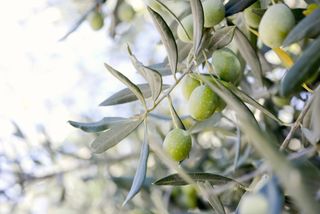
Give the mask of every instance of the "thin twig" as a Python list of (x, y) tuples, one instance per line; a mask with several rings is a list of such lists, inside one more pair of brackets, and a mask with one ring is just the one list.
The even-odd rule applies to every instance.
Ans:
[(293, 136), (295, 132), (299, 127), (304, 117), (310, 108), (312, 103), (313, 97), (314, 99), (314, 95), (311, 95), (311, 96), (305, 105), (299, 116), (293, 125), (292, 125), (290, 130), (288, 134), (283, 142), (280, 147), (280, 151), (282, 151), (287, 148), (288, 145), (290, 140)]

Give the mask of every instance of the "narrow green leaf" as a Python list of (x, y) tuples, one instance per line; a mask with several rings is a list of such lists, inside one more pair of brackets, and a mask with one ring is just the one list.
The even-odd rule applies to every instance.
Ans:
[(219, 112), (216, 113), (212, 116), (204, 121), (200, 121), (196, 122), (192, 127), (191, 126), (188, 130), (189, 133), (193, 134), (201, 132), (205, 130), (208, 130), (214, 127), (216, 127), (217, 123), (221, 120), (222, 116), (223, 115)]
[(172, 75), (172, 73), (170, 67), (167, 62), (161, 62), (163, 63), (152, 64), (145, 67), (147, 67), (153, 70), (156, 70), (159, 74), (160, 72), (161, 76), (167, 76)]
[(189, 39), (190, 39), (190, 35), (189, 37), (188, 33), (183, 25), (179, 19), (165, 4), (158, 0), (150, 0), (153, 1), (157, 3), (159, 4), (157, 5), (160, 5), (164, 10), (165, 11), (170, 14), (175, 21), (177, 21), (177, 22), (182, 28)]
[(146, 79), (150, 87), (153, 100), (155, 101), (159, 96), (162, 90), (162, 78), (160, 74), (157, 71), (144, 66), (135, 56), (131, 51), (129, 45), (128, 47), (128, 51), (132, 62), (137, 71)]
[(200, 190), (202, 194), (201, 195), (208, 201), (211, 206), (215, 211), (217, 213), (221, 214), (225, 214), (224, 206), (223, 205), (221, 201), (217, 195), (213, 193), (213, 188), (209, 182), (206, 182), (202, 183), (198, 183)]
[(237, 138), (235, 144), (235, 155), (233, 165), (233, 171), (235, 172), (238, 166), (239, 159), (240, 155), (241, 145), (241, 132), (239, 127), (237, 125)]
[(235, 14), (244, 10), (248, 7), (250, 6), (258, 0), (231, 0), (225, 5), (226, 11), (226, 12), (225, 16), (227, 17)]
[(93, 141), (91, 145), (91, 149), (93, 153), (101, 153), (116, 145), (117, 144), (131, 133), (140, 125), (143, 120), (143, 117), (139, 116), (141, 117), (128, 119), (127, 121), (122, 123), (118, 125), (113, 126), (108, 130), (99, 134), (97, 138)]
[(300, 89), (302, 83), (306, 81), (309, 77), (313, 76), (316, 72), (319, 72), (320, 60), (320, 36), (316, 39), (315, 39), (303, 53), (302, 55), (296, 62), (285, 74), (280, 83), (280, 93), (282, 96), (286, 96), (291, 94), (295, 92), (299, 89)]
[(86, 132), (99, 132), (104, 131), (115, 125), (119, 125), (118, 124), (126, 121), (127, 119), (128, 118), (116, 117), (106, 117), (101, 120), (96, 122), (87, 123), (71, 121), (68, 121), (70, 125), (71, 125), (76, 128), (78, 128)]
[(320, 9), (316, 9), (313, 13), (307, 16), (294, 27), (287, 36), (284, 42), (283, 43), (284, 46), (287, 46), (304, 38), (307, 38), (314, 37), (320, 34)]
[(251, 45), (249, 41), (246, 37), (240, 30), (241, 29), (236, 28), (235, 33), (235, 37), (238, 48), (241, 54), (249, 65), (250, 65), (252, 71), (259, 84), (262, 86), (262, 70), (259, 58), (255, 50)]
[[(101, 103), (100, 106), (108, 106), (126, 103), (130, 102), (135, 101), (138, 99), (136, 95), (128, 88), (126, 88), (117, 92), (113, 95), (108, 98)], [(148, 98), (152, 96), (152, 93), (150, 88), (148, 84), (137, 84), (136, 86), (139, 88), (145, 98)], [(168, 89), (170, 86), (171, 85), (163, 85), (162, 88), (162, 90)]]
[(107, 64), (106, 63), (104, 64), (108, 71), (119, 80), (124, 84), (131, 90), (144, 106), (146, 109), (146, 103), (142, 93), (140, 89), (126, 77), (118, 71), (113, 68)]
[(236, 26), (229, 26), (218, 30), (215, 32), (214, 33), (211, 39), (211, 43), (212, 43), (214, 48), (219, 49), (224, 47), (228, 45), (232, 40), (234, 36)]
[(145, 123), (144, 137), (144, 141), (141, 148), (140, 156), (138, 165), (133, 181), (131, 188), (123, 204), (124, 205), (136, 195), (140, 190), (143, 184), (146, 177), (147, 167), (147, 163), (149, 154), (148, 135), (147, 128), (147, 124)]
[(204, 16), (203, 11), (202, 4), (200, 0), (192, 0), (190, 1), (193, 20), (193, 46), (194, 54), (196, 55), (198, 54), (200, 50), (200, 46), (203, 33), (204, 23)]
[[(233, 179), (220, 175), (216, 174), (200, 172), (196, 173), (186, 173), (196, 182), (206, 182), (206, 181), (213, 185), (221, 185), (226, 184), (232, 182), (237, 184), (242, 187), (244, 187), (243, 185)], [(185, 181), (185, 180), (181, 178), (179, 174), (172, 174), (168, 176), (167, 176), (156, 181), (154, 184), (159, 185), (169, 185), (180, 186), (189, 184)]]
[(259, 110), (267, 116), (279, 123), (279, 124), (284, 125), (289, 125), (284, 123), (280, 120), (273, 114), (263, 106), (259, 103), (244, 92), (241, 90), (237, 88), (231, 84), (230, 83), (226, 83), (228, 88), (242, 100), (242, 101), (251, 105)]
[(172, 120), (175, 127), (178, 128), (185, 130), (185, 127), (182, 121), (176, 111), (173, 105), (172, 101), (170, 97), (168, 97), (169, 106)]
[(155, 24), (157, 29), (159, 32), (161, 36), (162, 43), (163, 43), (166, 49), (171, 70), (174, 77), (177, 70), (178, 55), (177, 46), (174, 37), (169, 27), (164, 20), (158, 13), (154, 11), (149, 7), (147, 7), (148, 10), (151, 15), (152, 19)]

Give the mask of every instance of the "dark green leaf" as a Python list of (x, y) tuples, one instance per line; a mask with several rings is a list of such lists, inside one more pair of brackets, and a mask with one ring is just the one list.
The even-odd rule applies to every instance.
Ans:
[(145, 100), (142, 93), (140, 89), (126, 77), (118, 71), (113, 68), (107, 64), (105, 62), (105, 66), (109, 72), (124, 84), (125, 84), (140, 101), (144, 106), (145, 108), (146, 106)]
[(317, 9), (311, 14), (307, 16), (293, 28), (287, 36), (284, 42), (283, 43), (284, 46), (287, 46), (304, 38), (307, 38), (314, 37), (320, 34), (320, 9)]
[[(108, 98), (99, 105), (102, 106), (107, 106), (121, 104), (131, 102), (137, 100), (137, 98), (130, 89), (126, 88), (117, 92), (113, 95)], [(145, 98), (148, 98), (152, 96), (152, 93), (150, 88), (148, 84), (138, 84), (137, 86), (140, 90)], [(168, 89), (170, 86), (171, 85), (163, 85), (162, 88), (162, 90)]]
[(140, 190), (144, 182), (146, 176), (147, 168), (147, 163), (149, 154), (148, 135), (147, 130), (147, 126), (145, 122), (144, 139), (144, 141), (142, 145), (141, 150), (138, 166), (133, 180), (131, 188), (123, 204), (124, 205), (136, 195)]
[(216, 127), (217, 123), (221, 120), (222, 116), (222, 114), (218, 112), (214, 114), (214, 115), (207, 119), (203, 121), (196, 122), (193, 126), (188, 129), (188, 133), (189, 132), (192, 134), (198, 133), (204, 131), (204, 130), (208, 130), (213, 128)]
[(242, 11), (246, 9), (246, 8), (250, 6), (258, 0), (230, 0), (225, 6), (226, 10), (226, 14), (225, 16), (227, 17)]
[(157, 29), (160, 33), (162, 42), (164, 45), (168, 54), (168, 58), (171, 70), (173, 75), (175, 75), (177, 68), (178, 56), (177, 45), (176, 45), (174, 37), (169, 27), (164, 20), (158, 13), (154, 11), (149, 7), (147, 9), (151, 15), (152, 19), (155, 24)]
[[(237, 184), (242, 187), (244, 186), (233, 179), (221, 175), (209, 173), (200, 172), (198, 173), (186, 173), (196, 182), (206, 182), (206, 181), (213, 185), (221, 185), (226, 184), (232, 182)], [(179, 174), (174, 174), (167, 176), (156, 181), (154, 184), (159, 185), (172, 185), (177, 186), (186, 185), (188, 184), (185, 180), (181, 178)]]
[(200, 49), (200, 45), (203, 33), (204, 23), (204, 16), (203, 11), (202, 4), (200, 0), (192, 0), (191, 2), (190, 0), (192, 14), (193, 18), (193, 46), (194, 54), (196, 55), (199, 53)]
[(299, 89), (300, 89), (302, 83), (306, 81), (309, 77), (313, 76), (316, 72), (319, 72), (320, 60), (320, 35), (317, 39), (312, 42), (308, 48), (304, 51), (302, 55), (290, 69), (286, 72), (280, 83), (280, 93), (282, 96), (286, 96), (291, 94), (295, 92)]
[(119, 143), (119, 142), (125, 138), (139, 126), (143, 120), (142, 116), (137, 118), (133, 118), (129, 119), (125, 122), (118, 125), (113, 126), (108, 130), (99, 134), (97, 138), (92, 142), (91, 147), (92, 152), (97, 153), (101, 153), (105, 151)]
[(173, 122), (175, 127), (178, 128), (185, 130), (185, 127), (182, 121), (176, 111), (173, 105), (172, 101), (170, 97), (168, 97), (169, 106), (172, 120)]
[(236, 28), (235, 33), (235, 37), (238, 48), (238, 49), (243, 57), (250, 66), (253, 73), (259, 84), (262, 85), (262, 70), (259, 58), (255, 50), (251, 45), (249, 40), (246, 37), (240, 30), (241, 29)]
[(162, 90), (162, 78), (160, 74), (157, 71), (144, 66), (140, 61), (138, 61), (134, 54), (133, 54), (128, 45), (128, 51), (131, 57), (132, 62), (137, 71), (146, 79), (150, 87), (153, 100), (155, 101), (159, 96)]
[(68, 121), (73, 127), (78, 128), (86, 132), (99, 132), (104, 131), (108, 129), (113, 126), (126, 121), (127, 119), (128, 118), (116, 117), (106, 117), (101, 120), (96, 122), (87, 123), (71, 121)]

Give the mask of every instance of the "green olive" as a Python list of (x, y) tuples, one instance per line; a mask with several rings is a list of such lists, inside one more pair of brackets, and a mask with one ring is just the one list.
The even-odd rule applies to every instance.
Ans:
[(134, 16), (135, 12), (131, 5), (127, 4), (129, 3), (124, 2), (122, 3), (121, 3), (117, 11), (117, 15), (120, 20), (124, 22), (127, 22), (131, 21)]
[(93, 30), (99, 30), (103, 27), (104, 23), (104, 19), (103, 14), (97, 11), (96, 11), (92, 13), (91, 13), (89, 17), (88, 18), (90, 25)]
[(225, 8), (222, 1), (220, 0), (207, 0), (203, 2), (204, 21), (204, 27), (209, 28), (214, 26), (218, 24), (224, 19), (225, 15)]
[(273, 96), (271, 97), (273, 98), (271, 98), (274, 104), (279, 107), (282, 107), (286, 105), (289, 105), (290, 101), (290, 98), (285, 97)]
[(197, 192), (195, 188), (191, 185), (181, 186), (182, 192), (182, 201), (184, 205), (188, 208), (193, 208), (197, 207)]
[(219, 102), (219, 98), (208, 86), (202, 85), (194, 89), (189, 98), (188, 106), (189, 108), (189, 112), (192, 117), (197, 120), (204, 120), (210, 117), (214, 112), (217, 107), (217, 105)]
[(282, 4), (276, 4), (268, 8), (268, 9), (263, 16), (260, 23), (259, 28), (259, 34), (260, 38), (264, 44), (272, 48), (280, 47), (282, 44), (287, 35), (294, 26), (295, 24), (295, 18), (292, 12), (286, 5)]
[(245, 195), (241, 200), (239, 207), (239, 214), (267, 214), (269, 209), (267, 199), (262, 195), (257, 193), (253, 193), (251, 194)]
[(176, 128), (175, 128), (168, 133), (165, 138), (163, 145), (164, 150), (168, 153), (173, 160), (177, 161), (181, 161), (187, 158), (191, 149), (192, 143), (192, 139), (190, 134), (186, 131), (182, 129)]
[[(184, 30), (181, 25), (178, 25), (177, 30), (177, 34), (179, 39), (184, 42), (189, 43), (193, 42), (192, 41), (193, 35), (193, 19), (192, 15), (187, 15), (189, 16), (184, 17), (181, 21), (182, 24), (186, 31), (186, 32)], [(186, 33), (187, 32), (187, 35)]]
[(251, 6), (244, 10), (244, 17), (247, 24), (249, 26), (253, 28), (258, 28), (261, 18), (262, 17), (253, 12), (253, 9), (259, 9), (261, 5), (259, 0), (252, 4)]
[(229, 49), (226, 48), (215, 51), (212, 56), (212, 63), (215, 70), (217, 74), (222, 80), (234, 83), (237, 81), (241, 74), (241, 64), (237, 56)]
[(189, 98), (192, 92), (196, 87), (200, 86), (200, 82), (191, 76), (192, 75), (188, 75), (185, 77), (184, 78), (182, 82), (182, 91), (183, 95), (186, 99), (190, 99)]

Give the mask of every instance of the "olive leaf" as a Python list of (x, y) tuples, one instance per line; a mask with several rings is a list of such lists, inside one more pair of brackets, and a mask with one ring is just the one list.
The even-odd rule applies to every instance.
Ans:
[(237, 169), (240, 155), (241, 145), (241, 132), (239, 127), (237, 125), (237, 138), (235, 144), (234, 143), (235, 149), (235, 155), (233, 165), (233, 171), (235, 171)]
[[(126, 103), (130, 102), (135, 101), (138, 99), (136, 95), (128, 88), (126, 88), (116, 92), (116, 93), (109, 97), (100, 104), (100, 106), (108, 106)], [(136, 86), (139, 88), (145, 98), (148, 98), (152, 96), (152, 92), (150, 86), (147, 84), (137, 84)], [(162, 90), (168, 89), (171, 86), (164, 84), (166, 85), (162, 85)]]
[(161, 63), (152, 64), (150, 65), (144, 67), (146, 67), (156, 71), (162, 75), (160, 76), (167, 76), (172, 75), (172, 73), (170, 67), (167, 62), (163, 62)]
[(159, 96), (162, 90), (162, 78), (160, 74), (157, 71), (144, 66), (141, 62), (137, 60), (137, 59), (130, 49), (130, 48), (131, 47), (127, 46), (130, 57), (133, 64), (136, 69), (147, 81), (150, 87), (153, 100), (155, 101)]
[(106, 63), (104, 64), (108, 71), (119, 80), (129, 88), (132, 92), (140, 101), (144, 106), (146, 109), (146, 103), (142, 93), (140, 89), (126, 77), (118, 71), (113, 68), (107, 64)]
[(221, 214), (225, 214), (224, 206), (223, 205), (217, 194), (212, 193), (213, 189), (212, 185), (208, 182), (203, 182), (205, 183), (198, 183), (199, 188), (202, 194), (200, 195), (204, 196), (211, 206), (216, 212), (217, 213)]
[(147, 164), (149, 153), (148, 136), (147, 129), (147, 125), (145, 122), (144, 131), (144, 141), (141, 148), (140, 156), (138, 166), (133, 180), (132, 185), (128, 194), (124, 202), (123, 201), (123, 206), (137, 194), (140, 190), (143, 184), (146, 177), (147, 168)]
[(309, 77), (313, 76), (316, 72), (319, 72), (320, 60), (320, 36), (312, 42), (308, 48), (304, 51), (302, 55), (296, 62), (285, 74), (282, 79), (280, 83), (280, 93), (282, 96), (286, 96), (291, 94), (295, 92), (300, 88), (302, 83), (306, 81)]
[(316, 9), (313, 13), (307, 16), (294, 27), (289, 33), (285, 39), (283, 43), (284, 46), (287, 46), (304, 38), (308, 38), (318, 36), (320, 33), (320, 9)]
[(258, 0), (230, 0), (225, 6), (226, 11), (225, 16), (227, 17), (235, 14), (244, 10), (250, 6)]
[(91, 148), (92, 152), (97, 153), (101, 153), (109, 149), (117, 144), (131, 133), (141, 124), (143, 120), (143, 116), (141, 116), (137, 117), (131, 118), (126, 121), (114, 126), (110, 127), (110, 129), (105, 132), (103, 132), (97, 136), (97, 137), (91, 144)]
[(154, 23), (155, 23), (156, 27), (159, 32), (161, 36), (162, 43), (163, 43), (166, 49), (171, 70), (174, 77), (177, 69), (178, 55), (177, 46), (173, 35), (169, 27), (164, 20), (158, 13), (154, 11), (149, 7), (147, 7), (148, 10), (151, 16)]
[(168, 99), (170, 111), (172, 120), (175, 127), (178, 128), (185, 130), (185, 127), (182, 121), (176, 111), (174, 107), (171, 99), (169, 95), (168, 98)]
[(99, 132), (104, 131), (115, 125), (117, 125), (120, 123), (124, 122), (129, 118), (115, 117), (106, 117), (100, 120), (100, 121), (88, 123), (78, 122), (72, 121), (68, 121), (70, 125), (74, 126), (72, 127), (78, 128), (86, 132)]
[[(221, 185), (229, 183), (235, 183), (240, 186), (244, 188), (244, 186), (235, 180), (221, 175), (211, 173), (199, 172), (194, 172), (192, 173), (186, 173), (196, 182), (208, 182), (213, 185)], [(154, 182), (155, 185), (170, 185), (177, 186), (188, 185), (188, 182), (187, 182), (176, 173), (177, 174), (172, 174), (163, 178), (160, 179)]]
[(204, 15), (201, 1), (199, 0), (192, 0), (191, 2), (190, 0), (192, 14), (193, 18), (193, 50), (195, 55), (197, 55), (198, 54), (200, 50), (200, 46), (203, 33), (204, 23)]
[(235, 38), (238, 48), (239, 51), (246, 61), (250, 66), (253, 73), (258, 82), (261, 86), (263, 85), (262, 80), (262, 70), (260, 62), (258, 55), (255, 50), (252, 46), (247, 38), (241, 31), (239, 28), (236, 28), (235, 31)]
[(225, 27), (214, 32), (214, 33), (211, 39), (211, 43), (212, 43), (214, 48), (219, 49), (224, 47), (228, 45), (232, 40), (233, 39), (236, 27), (234, 26), (227, 26), (229, 27)]

